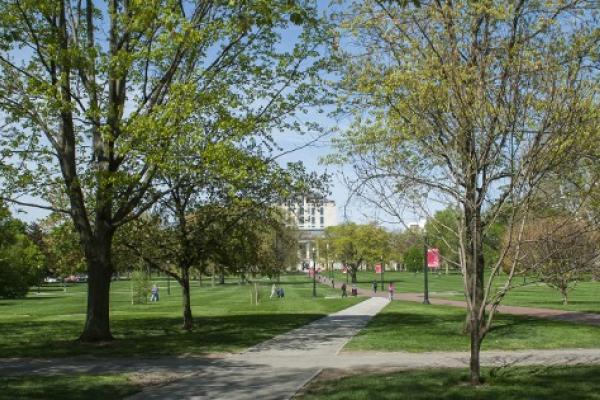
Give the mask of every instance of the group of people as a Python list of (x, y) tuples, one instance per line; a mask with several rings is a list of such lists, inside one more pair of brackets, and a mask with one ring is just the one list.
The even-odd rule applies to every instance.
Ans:
[(270, 297), (271, 299), (274, 297), (280, 298), (284, 298), (285, 295), (284, 290), (283, 288), (273, 284), (271, 289), (271, 293)]
[[(394, 282), (390, 282), (388, 285), (388, 296), (389, 300), (393, 300), (394, 299), (395, 287)], [(343, 283), (341, 287), (342, 295), (342, 297), (346, 297), (348, 296), (347, 291), (347, 287), (346, 283)], [(358, 290), (356, 284), (352, 284), (352, 287), (351, 292), (352, 296), (357, 296), (358, 292)], [(372, 284), (373, 294), (376, 294), (378, 286), (377, 281), (373, 281)]]

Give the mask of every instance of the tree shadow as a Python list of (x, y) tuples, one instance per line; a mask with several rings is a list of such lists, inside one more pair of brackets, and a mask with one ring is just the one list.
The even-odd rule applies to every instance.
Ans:
[(180, 317), (150, 317), (120, 318), (116, 315), (112, 320), (112, 333), (116, 340), (110, 342), (97, 344), (83, 344), (75, 341), (83, 326), (82, 321), (26, 321), (2, 323), (3, 334), (0, 340), (0, 357), (60, 357), (82, 355), (129, 357), (133, 356), (154, 357), (221, 352), (239, 351), (269, 339), (277, 335), (306, 324), (324, 316), (320, 314), (291, 314), (258, 314), (215, 316), (200, 316), (194, 318), (194, 329), (188, 332), (181, 329), (182, 321)]

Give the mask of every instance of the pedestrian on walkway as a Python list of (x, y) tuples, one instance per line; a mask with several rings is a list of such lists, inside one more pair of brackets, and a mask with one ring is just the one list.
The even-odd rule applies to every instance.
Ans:
[(331, 282), (332, 288), (336, 289), (335, 288), (334, 280), (332, 277)]
[(342, 293), (342, 298), (347, 297), (347, 287), (345, 283), (343, 283), (341, 287)]
[(155, 284), (154, 283), (151, 289), (151, 296), (150, 301), (153, 302), (158, 302), (159, 300), (159, 289), (157, 285)]
[(388, 287), (389, 299), (391, 302), (394, 298), (394, 295), (395, 287), (393, 282), (390, 282)]
[(355, 283), (353, 283), (352, 286), (352, 296), (356, 297), (357, 295), (357, 287)]
[(377, 292), (378, 285), (376, 280), (372, 281), (372, 289), (374, 294), (378, 293)]

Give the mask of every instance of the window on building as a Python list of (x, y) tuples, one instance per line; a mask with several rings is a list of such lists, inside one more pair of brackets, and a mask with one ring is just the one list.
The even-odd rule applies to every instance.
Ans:
[(324, 224), (324, 218), (322, 215), (320, 218), (320, 223), (322, 227)]

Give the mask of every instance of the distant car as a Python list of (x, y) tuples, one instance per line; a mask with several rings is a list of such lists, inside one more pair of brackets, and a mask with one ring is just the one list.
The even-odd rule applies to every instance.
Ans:
[(77, 276), (76, 274), (77, 282), (87, 282), (88, 278), (88, 275), (86, 274), (78, 274)]
[(45, 283), (55, 283), (59, 282), (59, 279), (55, 277), (47, 276), (49, 277), (45, 277), (44, 280)]

